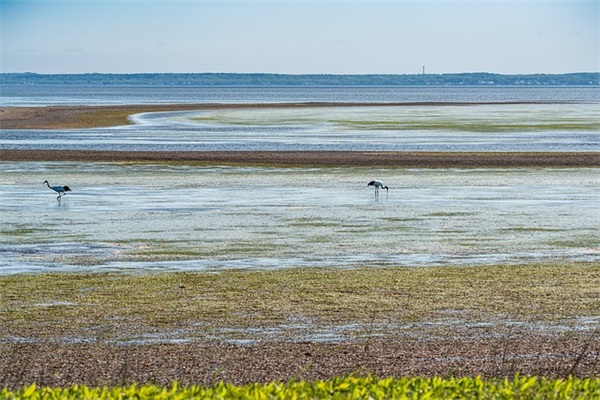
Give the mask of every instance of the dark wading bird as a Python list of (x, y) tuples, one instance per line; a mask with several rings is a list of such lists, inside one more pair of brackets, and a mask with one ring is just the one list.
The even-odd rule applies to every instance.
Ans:
[(72, 190), (67, 186), (50, 186), (47, 180), (42, 184), (45, 184), (51, 189), (58, 193), (57, 201), (60, 201), (62, 196), (65, 195), (67, 194), (65, 193)]
[(373, 180), (368, 183), (367, 186), (374, 186), (375, 188), (375, 192), (376, 196), (379, 192), (380, 187), (381, 188), (386, 189), (386, 191), (390, 191), (389, 190), (388, 186), (384, 186), (383, 182), (382, 182), (378, 180)]

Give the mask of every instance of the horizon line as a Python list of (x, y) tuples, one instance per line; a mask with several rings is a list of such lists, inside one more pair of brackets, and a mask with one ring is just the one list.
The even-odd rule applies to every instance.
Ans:
[(584, 74), (600, 74), (600, 71), (582, 71), (553, 73), (545, 72), (523, 73), (504, 73), (480, 71), (476, 72), (452, 72), (430, 73), (334, 73), (290, 73), (268, 72), (38, 72), (26, 71), (24, 72), (0, 72), (0, 75), (17, 74), (40, 75), (154, 75), (158, 74), (165, 75), (267, 75), (290, 76), (390, 76), (419, 76), (454, 75), (482, 74), (508, 76), (515, 75), (561, 75)]

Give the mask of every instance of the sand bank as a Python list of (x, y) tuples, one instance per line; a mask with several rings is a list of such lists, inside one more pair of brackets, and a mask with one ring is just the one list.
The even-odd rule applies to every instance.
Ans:
[[(600, 153), (566, 153), (562, 152), (544, 153), (506, 153), (399, 152), (325, 151), (197, 151), (179, 152), (138, 151), (34, 150), (0, 150), (0, 161), (84, 161), (145, 162), (188, 162), (210, 164), (238, 164), (261, 165), (271, 164), (292, 166), (423, 167), (600, 167)], [(0, 129), (59, 129), (86, 128), (129, 124), (129, 115), (145, 112), (188, 110), (269, 108), (345, 107), (422, 106), (464, 106), (480, 104), (525, 104), (521, 103), (287, 103), (253, 104), (188, 104), (142, 105), (76, 106), (20, 107), (0, 107)]]
[(206, 104), (121, 105), (93, 106), (55, 106), (33, 107), (0, 107), (0, 129), (68, 129), (102, 127), (108, 126), (125, 125), (130, 123), (128, 116), (133, 114), (147, 112), (200, 110), (231, 109), (260, 109), (267, 108), (278, 109), (325, 107), (348, 107), (423, 106), (462, 106), (504, 104), (543, 104), (548, 102), (484, 102), (475, 103), (453, 102), (422, 102), (400, 103), (370, 103), (364, 102), (348, 103), (308, 102), (306, 103), (257, 103), (223, 104), (218, 103)]
[(464, 153), (442, 152), (377, 152), (331, 151), (233, 151), (229, 152), (213, 151), (190, 151), (184, 152), (162, 151), (97, 151), (75, 150), (0, 150), (0, 161), (72, 161), (95, 162), (171, 162), (230, 165), (242, 164), (247, 165), (317, 166), (346, 167), (411, 167), (415, 168), (490, 167), (500, 168), (512, 167), (600, 167), (600, 153)]

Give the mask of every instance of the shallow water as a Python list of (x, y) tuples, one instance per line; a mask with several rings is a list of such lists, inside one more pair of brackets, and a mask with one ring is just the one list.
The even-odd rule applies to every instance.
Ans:
[(237, 87), (225, 86), (171, 86), (159, 85), (155, 86), (127, 85), (1, 85), (0, 90), (0, 106), (88, 105), (142, 104), (223, 103), (286, 103), (309, 102), (375, 102), (380, 103), (403, 102), (503, 102), (528, 101), (593, 102), (598, 103), (600, 99), (600, 89), (596, 86), (573, 87), (561, 86), (475, 86), (471, 87), (453, 86), (355, 86), (351, 87), (281, 86), (274, 87), (262, 86)]
[[(597, 204), (600, 194), (600, 176), (596, 169), (395, 169), (204, 167), (185, 165), (20, 162), (0, 164), (0, 274), (45, 271), (172, 270), (216, 270), (224, 268), (279, 268), (301, 266), (350, 267), (376, 265), (464, 265), (531, 262), (554, 260), (595, 261), (600, 259), (599, 214)], [(55, 193), (41, 183), (70, 185), (73, 190), (58, 203)], [(377, 196), (365, 183), (374, 178), (382, 179), (391, 189)]]

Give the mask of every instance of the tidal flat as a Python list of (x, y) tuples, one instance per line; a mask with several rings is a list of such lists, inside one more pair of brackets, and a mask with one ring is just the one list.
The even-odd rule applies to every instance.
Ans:
[(3, 135), (0, 139), (0, 147), (8, 150), (135, 151), (170, 151), (174, 152), (207, 151), (308, 151), (431, 152), (596, 152), (598, 147), (598, 132), (600, 122), (597, 103), (543, 102), (441, 103), (357, 103), (201, 104), (87, 107), (0, 107), (3, 118)]
[[(377, 168), (204, 165), (191, 163), (162, 163), (18, 161), (0, 163), (0, 384), (16, 388), (26, 383), (111, 385), (126, 382), (249, 382), (330, 377), (366, 371), (383, 376), (458, 375), (514, 376), (515, 372), (548, 376), (594, 376), (598, 375), (599, 271), (597, 200), (600, 188), (598, 168)], [(68, 185), (73, 190), (58, 202), (55, 193), (41, 183)], [(376, 195), (366, 182), (380, 178), (391, 188)]]
[[(18, 87), (2, 111), (0, 172), (0, 386), (19, 388), (34, 381), (40, 386), (197, 383), (309, 380), (368, 373), (380, 376), (465, 376), (514, 377), (516, 373), (549, 377), (600, 375), (598, 200), (599, 196), (597, 90), (545, 88), (363, 88), (337, 89), (194, 88), (68, 87)], [(52, 185), (68, 185), (74, 190), (58, 202), (54, 193), (41, 183), (48, 179)], [(376, 195), (365, 183), (381, 178), (391, 189)]]
[[(183, 164), (44, 162), (0, 163), (0, 210), (3, 222), (0, 231), (0, 274), (31, 272), (191, 271), (245, 268), (262, 270), (295, 267), (421, 266), (507, 264), (554, 261), (599, 261), (597, 200), (600, 195), (600, 176), (595, 168), (463, 168), (422, 169), (398, 168), (293, 168), (233, 166), (208, 166)], [(73, 191), (57, 202), (56, 194), (41, 183), (69, 185)], [(373, 179), (382, 179), (391, 189), (376, 194), (365, 184)]]
[(100, 386), (133, 383), (167, 384), (175, 380), (185, 385), (220, 381), (240, 383), (320, 379), (343, 375), (375, 374), (379, 376), (466, 376), (513, 377), (516, 373), (549, 377), (597, 376), (600, 371), (598, 361), (598, 292), (600, 272), (598, 263), (529, 264), (517, 266), (502, 265), (465, 267), (359, 268), (347, 270), (336, 268), (294, 268), (265, 271), (229, 270), (214, 272), (18, 274), (0, 277), (0, 385), (17, 388), (31, 382), (51, 386), (82, 384)]

